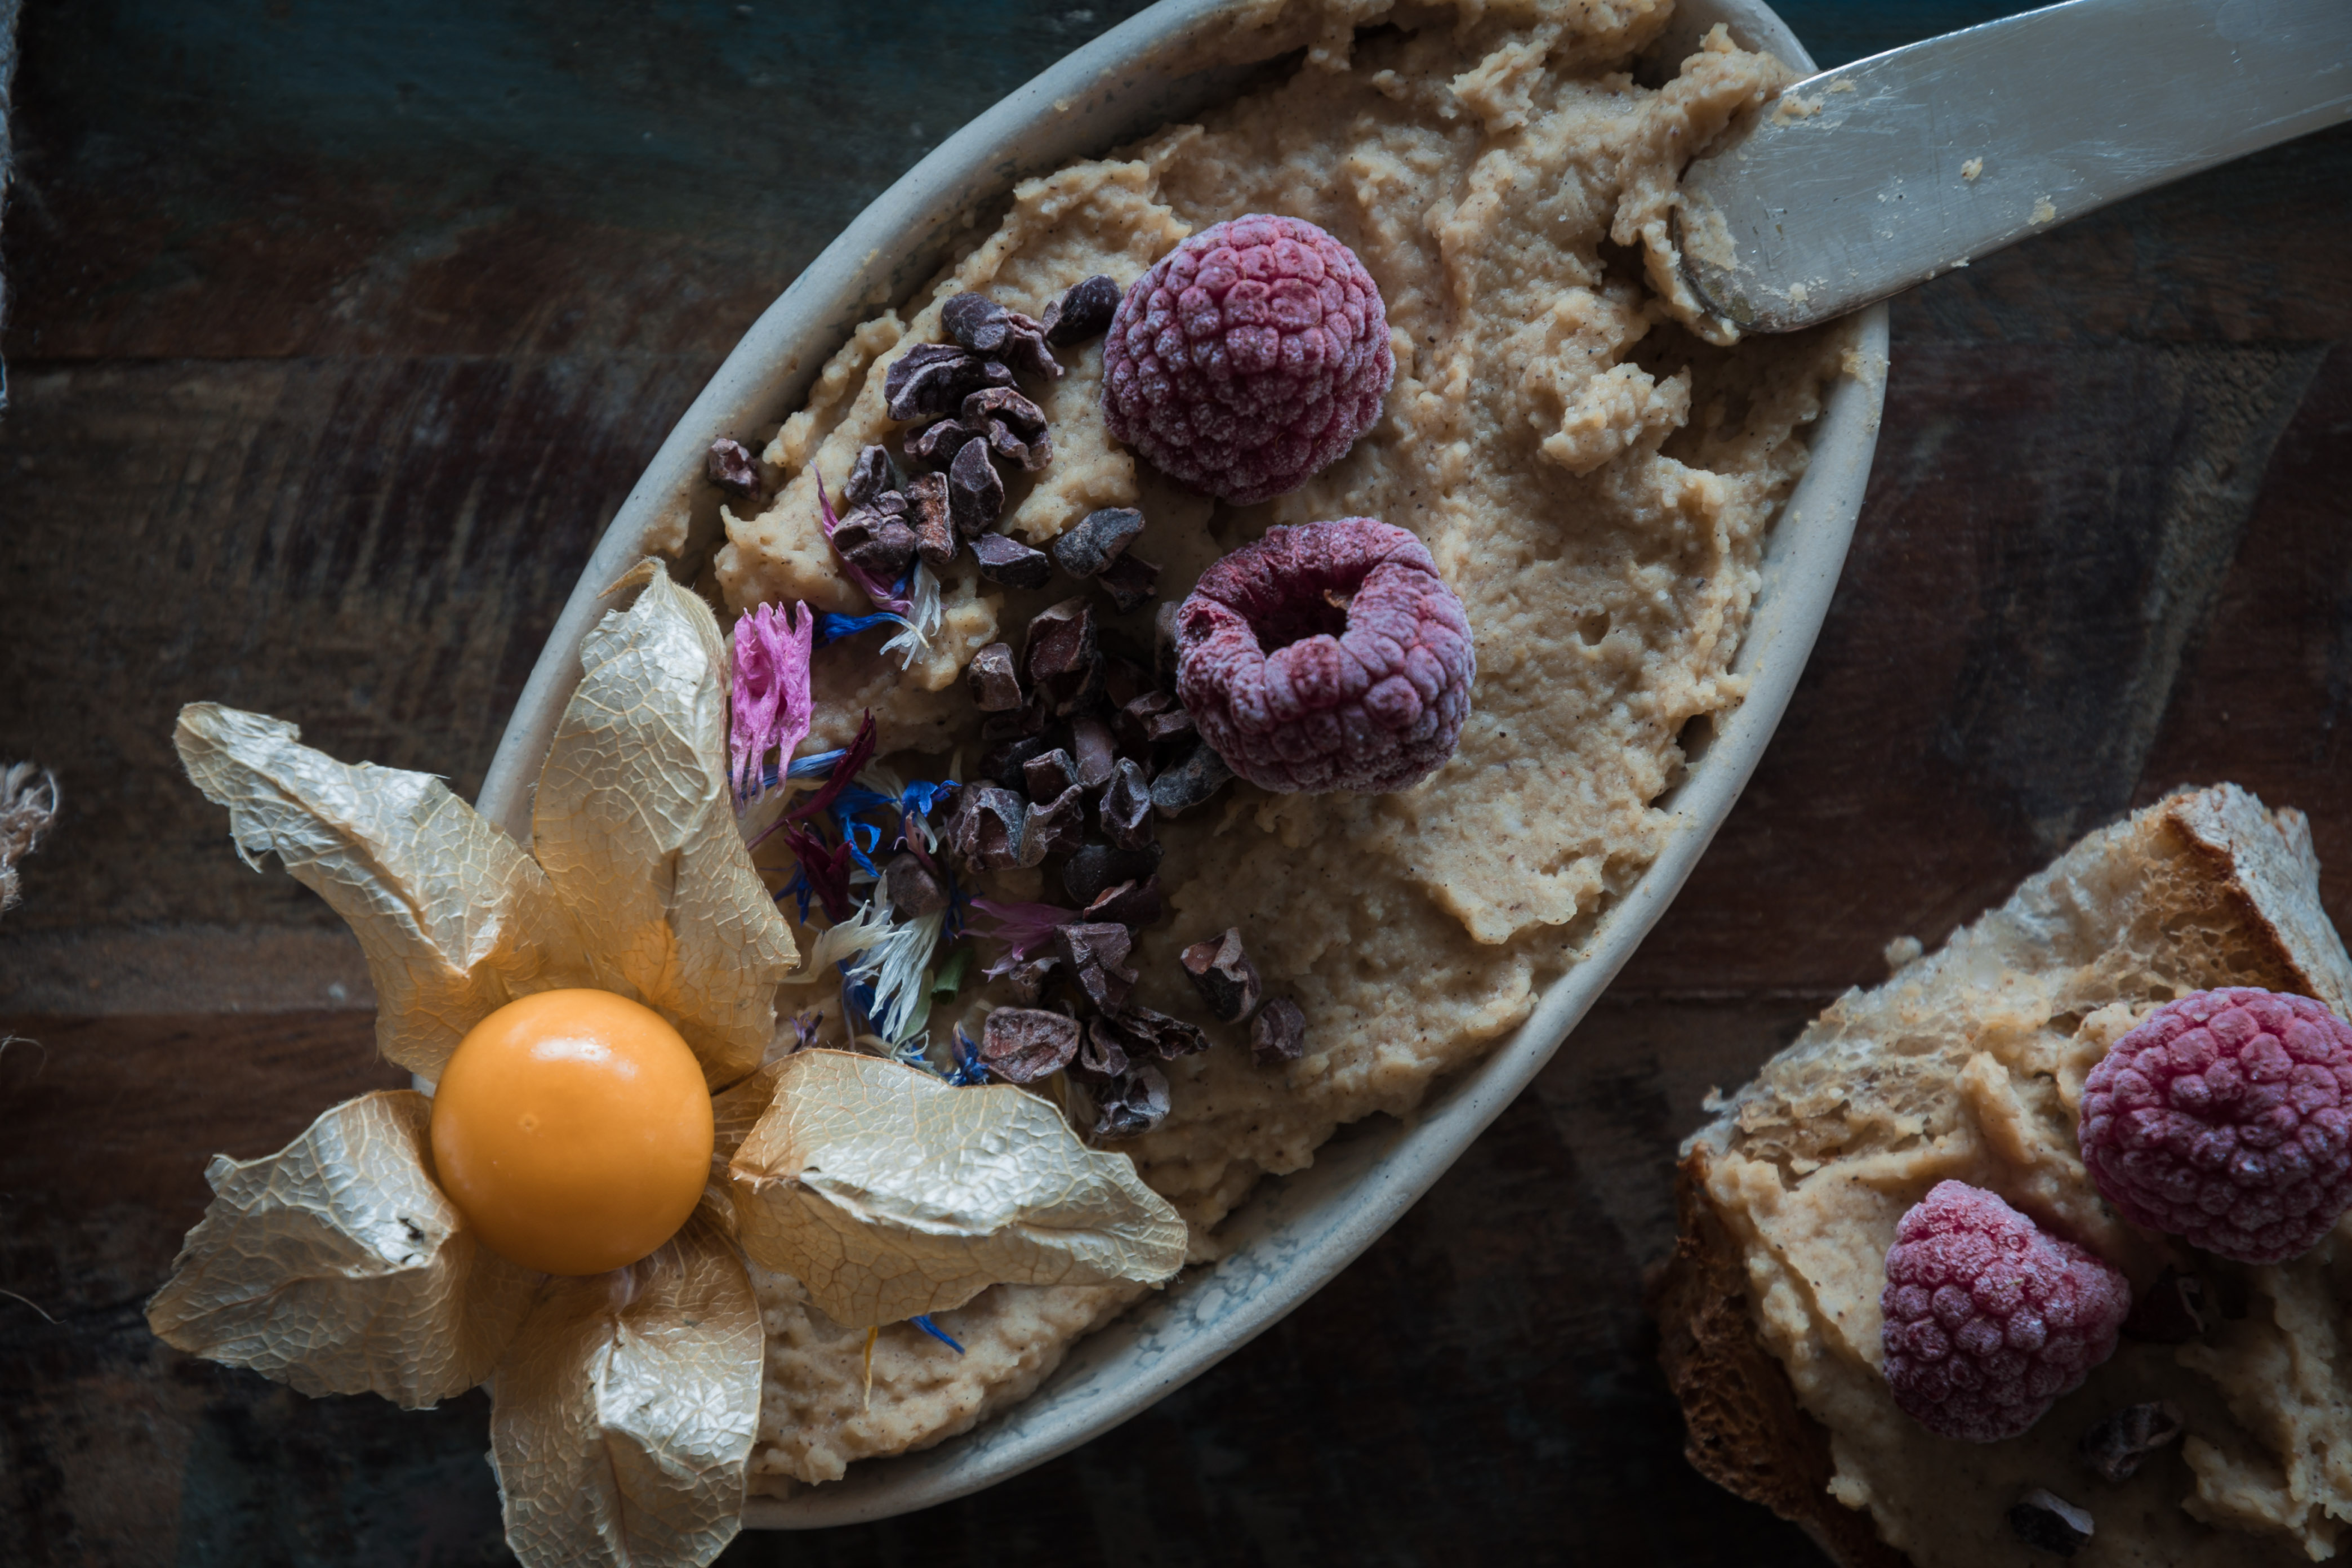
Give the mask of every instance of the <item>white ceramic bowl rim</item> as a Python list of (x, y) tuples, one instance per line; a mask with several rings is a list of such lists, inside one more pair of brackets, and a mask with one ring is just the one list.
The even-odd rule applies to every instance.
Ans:
[[(1657, 859), (1596, 922), (1580, 957), (1505, 1044), (1439, 1089), (1409, 1124), (1379, 1117), (1341, 1132), (1306, 1171), (1265, 1183), (1219, 1232), (1230, 1250), (1084, 1341), (1034, 1395), (967, 1433), (921, 1452), (856, 1464), (843, 1481), (746, 1505), (751, 1528), (812, 1528), (884, 1518), (962, 1496), (1057, 1456), (1137, 1413), (1236, 1350), (1336, 1275), (1398, 1217), (1536, 1075), (1656, 921), (1732, 807), (1786, 707), (1829, 605), (1863, 496), (1877, 431), (1884, 375), (1837, 379), (1811, 436), (1811, 463), (1768, 541), (1761, 587), (1733, 668), (1750, 681), (1745, 700), (1695, 746), (1688, 772), (1663, 805), (1671, 818)], [(490, 766), (478, 804), (486, 815), (528, 843), (531, 786), (580, 672), (580, 643), (606, 605), (604, 591), (686, 518), (688, 563), (700, 561), (718, 539), (717, 504), (700, 473), (711, 440), (771, 427), (803, 399), (816, 371), (862, 321), (930, 280), (954, 237), (1023, 177), (1102, 152), (1230, 94), (1260, 61), (1188, 69), (1232, 0), (1162, 0), (1052, 67), (949, 139), (875, 201), (763, 313), (681, 418), (603, 535), (527, 683)], [(1811, 59), (1761, 0), (1686, 0), (1656, 54), (1679, 60), (1712, 24), (1807, 72)], [(1864, 363), (1885, 366), (1887, 326), (1883, 304), (1859, 318)]]

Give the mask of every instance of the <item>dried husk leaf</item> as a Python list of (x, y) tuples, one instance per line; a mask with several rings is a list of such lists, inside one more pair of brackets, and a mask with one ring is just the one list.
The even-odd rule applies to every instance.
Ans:
[(764, 1342), (759, 1310), (743, 1266), (708, 1205), (668, 1245), (632, 1268), (605, 1275), (552, 1279), (492, 1379), (492, 1460), (500, 1488), (509, 1545), (525, 1566), (607, 1563), (657, 1568), (709, 1563), (740, 1530), (746, 1469), (758, 1423)]
[(481, 1383), (513, 1340), (541, 1279), (483, 1247), (429, 1174), (427, 1149), (430, 1100), (413, 1090), (374, 1092), (330, 1109), (283, 1151), (248, 1163), (215, 1156), (205, 1174), (216, 1196), (183, 1247), (171, 1279), (147, 1305), (152, 1331), (179, 1349), (226, 1364), (250, 1368), (311, 1395), (374, 1392), (406, 1407), (428, 1406)]
[(753, 868), (734, 818), (727, 740), (729, 702), (724, 647), (709, 607), (648, 560), (623, 581), (644, 585), (630, 608), (607, 615), (583, 644), (583, 676), (557, 730), (534, 799), (533, 851), (582, 932), (602, 986), (642, 1000), (671, 1021), (695, 1051), (714, 1088), (756, 1069), (774, 1031), (774, 988), (798, 957), (792, 934)]
[(193, 782), (211, 800), (228, 808), (238, 855), (257, 870), (262, 854), (275, 852), (294, 878), (319, 892), (345, 920), (362, 944), (378, 999), (377, 1047), (389, 1060), (434, 1080), (466, 1031), (494, 1009), (525, 994), (592, 982), (579, 933), (538, 865), (509, 838), (429, 774), (339, 762), (299, 742), (299, 730), (278, 720), (207, 702), (182, 709), (173, 742)]
[(1159, 1283), (1182, 1265), (1188, 1228), (1174, 1208), (1140, 1181), (1129, 1157), (1087, 1149), (1051, 1104), (1012, 1087), (952, 1087), (924, 1072), (875, 1057), (808, 1049), (778, 1062), (772, 1102), (731, 1161), (739, 1239), (754, 1260), (799, 1279), (822, 1311), (846, 1327), (878, 1325), (961, 1306), (991, 1284), (1100, 1284), (1121, 1280)]

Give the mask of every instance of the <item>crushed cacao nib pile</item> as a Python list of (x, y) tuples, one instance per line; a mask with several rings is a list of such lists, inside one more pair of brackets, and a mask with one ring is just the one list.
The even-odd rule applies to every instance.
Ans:
[[(965, 687), (982, 715), (980, 758), (940, 826), (939, 856), (960, 877), (1037, 868), (1067, 903), (974, 904), (1009, 950), (984, 972), (1008, 984), (1014, 1002), (989, 1014), (976, 1054), (958, 1053), (958, 1072), (1031, 1085), (1060, 1072), (1086, 1087), (1097, 1113), (1092, 1135), (1111, 1140), (1147, 1131), (1168, 1113), (1169, 1087), (1160, 1064), (1208, 1047), (1203, 1030), (1134, 1000), (1136, 933), (1163, 918), (1157, 825), (1208, 802), (1234, 776), (1175, 695), (1171, 616), (1162, 605), (1153, 649), (1129, 645), (1104, 623), (1096, 591), (1121, 616), (1156, 597), (1160, 568), (1132, 551), (1147, 520), (1133, 508), (1097, 510), (1039, 552), (1005, 532), (1008, 485), (1051, 465), (1055, 444), (1044, 411), (1022, 388), (1065, 374), (1054, 353), (1102, 334), (1122, 295), (1115, 280), (1095, 276), (1065, 291), (1036, 320), (974, 292), (950, 298), (940, 312), (951, 342), (917, 344), (889, 366), (884, 386), (887, 414), (908, 423), (895, 456), (881, 445), (864, 447), (848, 474), (832, 543), (842, 558), (884, 584), (902, 579), (919, 560), (937, 574), (968, 551), (982, 578), (1009, 589), (1046, 590), (1058, 573), (1074, 589), (970, 660)], [(1236, 929), (1186, 952), (1181, 964), (1218, 1023), (1249, 1026), (1253, 1059), (1272, 1067), (1304, 1054), (1305, 1015), (1289, 997), (1266, 997)], [(949, 906), (958, 895), (934, 867), (909, 850), (884, 868), (879, 890), (899, 919), (914, 919)]]

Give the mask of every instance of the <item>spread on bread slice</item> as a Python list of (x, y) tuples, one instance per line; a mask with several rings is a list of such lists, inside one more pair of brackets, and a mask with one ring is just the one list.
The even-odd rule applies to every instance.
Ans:
[[(2085, 1173), (2074, 1136), (2085, 1077), (2121, 1037), (2162, 1004), (2210, 987), (2249, 986), (2313, 997), (2342, 1016), (2352, 1000), (2352, 961), (2318, 904), (2316, 863), (2304, 818), (2227, 784), (2171, 796), (2085, 839), (1935, 952), (1835, 1003), (1685, 1145), (1681, 1179), (1682, 1237), (1655, 1298), (1668, 1373), (1686, 1411), (1692, 1462), (1716, 1481), (1801, 1523), (1842, 1563), (1925, 1567), (2032, 1559), (2030, 1528), (2050, 1497), (2090, 1516), (2101, 1563), (2284, 1563), (2330, 1556), (2352, 1506), (2352, 1349), (2344, 1326), (2352, 1299), (2352, 1222), (2342, 1223), (2310, 1254), (2274, 1267), (2236, 1265), (2124, 1223)], [(2116, 1352), (2021, 1435), (1985, 1444), (1938, 1436), (1896, 1407), (1883, 1373), (1881, 1292), (1898, 1220), (1947, 1179), (1984, 1189), (2123, 1271), (2145, 1301), (2190, 1280), (2206, 1307), (2175, 1334), (2136, 1321)], [(2187, 1433), (2118, 1482), (2103, 1476), (2083, 1440), (2118, 1415), (2149, 1404), (2176, 1409)]]

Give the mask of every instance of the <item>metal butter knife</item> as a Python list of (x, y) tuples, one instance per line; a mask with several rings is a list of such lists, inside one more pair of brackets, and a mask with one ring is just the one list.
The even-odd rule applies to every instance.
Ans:
[(1676, 218), (1686, 278), (1701, 298), (1748, 331), (1788, 331), (1838, 316), (2128, 195), (2352, 117), (2352, 0), (2074, 0), (1922, 42), (1813, 76), (1788, 89), (1742, 141), (1689, 166)]

